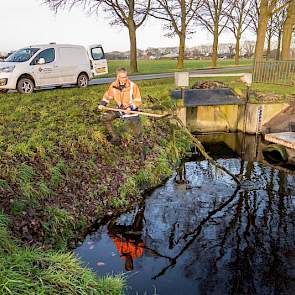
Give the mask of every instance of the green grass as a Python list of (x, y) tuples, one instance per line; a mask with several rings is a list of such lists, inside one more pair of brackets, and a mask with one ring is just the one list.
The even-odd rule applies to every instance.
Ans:
[[(175, 128), (166, 120), (154, 121), (147, 118), (142, 119), (145, 150), (147, 157), (146, 161), (141, 163), (139, 144), (136, 138), (131, 137), (126, 122), (118, 122), (115, 128), (121, 129), (127, 147), (112, 146), (108, 141), (105, 126), (98, 120), (98, 114), (94, 112), (108, 85), (103, 85), (80, 89), (76, 88), (36, 92), (31, 95), (21, 95), (14, 93), (0, 96), (0, 185), (1, 201), (5, 200), (8, 205), (3, 208), (7, 217), (0, 214), (0, 294), (116, 294), (122, 294), (124, 282), (122, 277), (97, 279), (93, 273), (81, 267), (75, 258), (65, 251), (71, 242), (89, 226), (93, 220), (109, 209), (122, 209), (129, 205), (145, 189), (158, 185), (173, 172), (173, 165), (181, 155), (182, 151), (174, 152), (175, 142), (171, 142), (171, 129)], [(176, 105), (169, 97), (170, 91), (174, 89), (174, 83), (172, 79), (138, 82), (143, 95), (145, 107), (156, 107), (168, 111)], [(44, 248), (25, 247), (19, 239), (36, 243)], [(9, 233), (6, 228), (9, 222)], [(184, 145), (189, 146), (188, 140)]]
[[(139, 74), (165, 73), (178, 71), (176, 69), (177, 60), (138, 60), (138, 64)], [(190, 70), (202, 69), (211, 67), (211, 60), (185, 60), (184, 66), (184, 70)], [(111, 77), (115, 75), (115, 72), (118, 67), (124, 67), (129, 68), (129, 60), (109, 60), (108, 63), (109, 68), (109, 72), (108, 77)], [(234, 60), (230, 59), (219, 60), (217, 66), (222, 67), (235, 66)], [(252, 65), (254, 60), (248, 59), (242, 59), (239, 66)]]
[(285, 96), (286, 95), (295, 95), (295, 86), (288, 86), (280, 85), (268, 84), (258, 83), (254, 83), (252, 87), (253, 90), (256, 91), (263, 93), (272, 93), (281, 95)]
[[(285, 86), (273, 84), (255, 83), (254, 82), (250, 88), (250, 90), (258, 93), (269, 94), (276, 94), (281, 96), (280, 100), (288, 99), (287, 96), (294, 96), (295, 94), (295, 86)], [(191, 85), (197, 81), (215, 80), (217, 81), (224, 82), (226, 86), (237, 90), (237, 92), (242, 91), (245, 95), (246, 88), (246, 84), (242, 83), (239, 77), (221, 77), (215, 76), (217, 77), (203, 78), (192, 78), (190, 81), (190, 85)], [(242, 71), (237, 71), (234, 73), (239, 73)]]
[[(45, 159), (49, 154), (54, 156), (58, 146), (62, 146), (73, 147), (68, 151), (75, 156), (75, 147), (78, 143), (90, 149), (95, 147), (90, 144), (97, 145), (97, 143), (106, 144), (104, 136), (102, 132), (102, 126), (98, 124), (97, 114), (93, 112), (107, 89), (107, 85), (103, 85), (81, 89), (76, 88), (46, 91), (42, 91), (25, 96), (14, 94), (0, 95), (0, 111), (2, 116), (0, 118), (0, 153), (5, 153), (10, 156), (22, 155), (30, 158), (38, 156)], [(166, 80), (144, 81), (138, 83), (141, 88), (143, 97), (150, 95), (158, 99), (157, 104), (169, 104), (169, 93), (174, 87), (173, 80), (167, 79)], [(57, 177), (57, 173), (52, 177)]]
[(20, 245), (11, 239), (7, 230), (8, 220), (4, 215), (0, 213), (0, 232), (1, 236), (0, 243), (0, 295), (57, 295), (61, 294), (66, 295), (121, 295), (123, 292), (125, 281), (122, 276), (97, 278), (95, 274), (85, 268), (81, 267), (76, 257), (70, 253), (47, 251), (35, 248), (20, 247)]
[(46, 242), (52, 244), (57, 249), (65, 249), (69, 240), (74, 238), (73, 233), (73, 229), (75, 229), (77, 223), (74, 220), (73, 216), (71, 216), (67, 210), (51, 207), (46, 208), (49, 217), (47, 222), (42, 224), (45, 231), (45, 236)]

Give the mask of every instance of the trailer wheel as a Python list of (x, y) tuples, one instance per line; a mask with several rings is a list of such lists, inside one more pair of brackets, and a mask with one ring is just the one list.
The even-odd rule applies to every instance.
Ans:
[(0, 89), (0, 94), (4, 94), (8, 92), (8, 89)]
[(89, 78), (88, 78), (87, 74), (83, 73), (81, 73), (78, 78), (77, 80), (77, 84), (79, 88), (85, 88), (87, 87), (89, 82)]

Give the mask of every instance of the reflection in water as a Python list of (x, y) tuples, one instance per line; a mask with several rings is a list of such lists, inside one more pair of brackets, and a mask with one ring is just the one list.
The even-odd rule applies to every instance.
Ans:
[(96, 271), (98, 275), (110, 273), (120, 273), (128, 269), (128, 294), (194, 294), (295, 294), (295, 177), (260, 163), (235, 159), (219, 159), (218, 161), (236, 175), (243, 175), (245, 185), (241, 189), (237, 189), (232, 179), (205, 161), (185, 163), (185, 179), (189, 182), (190, 188), (186, 183), (176, 184), (173, 177), (162, 187), (154, 191), (146, 200), (143, 206), (121, 216), (107, 225), (100, 227), (96, 233), (87, 237), (83, 245), (75, 250), (83, 262)]
[(134, 220), (131, 225), (120, 225), (115, 222), (111, 221), (108, 226), (108, 232), (109, 236), (113, 241), (120, 256), (125, 262), (125, 270), (130, 271), (134, 269), (133, 265), (134, 265), (133, 261), (137, 258), (143, 255), (144, 244), (141, 239), (141, 235), (143, 227), (144, 208), (140, 208), (136, 214)]

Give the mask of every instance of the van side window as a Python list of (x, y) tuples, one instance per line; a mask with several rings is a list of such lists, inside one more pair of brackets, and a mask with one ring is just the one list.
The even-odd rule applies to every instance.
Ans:
[(55, 59), (55, 49), (51, 48), (47, 48), (49, 49), (46, 49), (39, 53), (32, 62), (31, 64), (35, 66), (40, 58), (44, 58), (46, 64), (49, 63), (53, 62)]
[(100, 47), (96, 47), (98, 48), (93, 48), (91, 49), (91, 53), (93, 60), (97, 60), (104, 59), (104, 53), (102, 48)]

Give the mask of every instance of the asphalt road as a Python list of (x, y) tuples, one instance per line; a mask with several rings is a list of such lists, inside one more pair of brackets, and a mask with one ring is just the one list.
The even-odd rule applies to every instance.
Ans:
[[(201, 69), (188, 72), (193, 75), (202, 74), (211, 74), (228, 72), (243, 71), (251, 70), (253, 66), (241, 66), (237, 67), (228, 67), (212, 69)], [(174, 73), (162, 73), (160, 74), (151, 74), (139, 75), (129, 76), (129, 80), (130, 79), (134, 81), (145, 80), (157, 79), (168, 78), (172, 78), (174, 77)], [(105, 84), (108, 84), (114, 81), (116, 77), (112, 77), (110, 78), (100, 78), (91, 80), (89, 83), (90, 86)], [(47, 87), (43, 87), (40, 89), (37, 91), (41, 91), (53, 89), (57, 88), (53, 86), (49, 86)], [(75, 85), (66, 85), (61, 88), (65, 88), (76, 87)], [(13, 91), (9, 91), (9, 93), (13, 93), (17, 92), (14, 89)]]
[[(241, 71), (246, 70), (244, 71), (251, 70), (253, 66), (240, 66), (238, 67), (229, 67), (213, 69), (201, 69), (193, 71), (190, 71), (190, 74), (211, 74), (228, 72)], [(129, 76), (129, 80), (130, 79), (134, 81), (145, 80), (157, 79), (168, 78), (172, 78), (174, 77), (174, 73), (162, 73), (160, 74), (151, 74), (139, 75)], [(90, 81), (89, 85), (94, 85), (107, 84), (112, 82), (115, 80), (115, 76), (111, 78), (102, 78), (94, 79)]]

